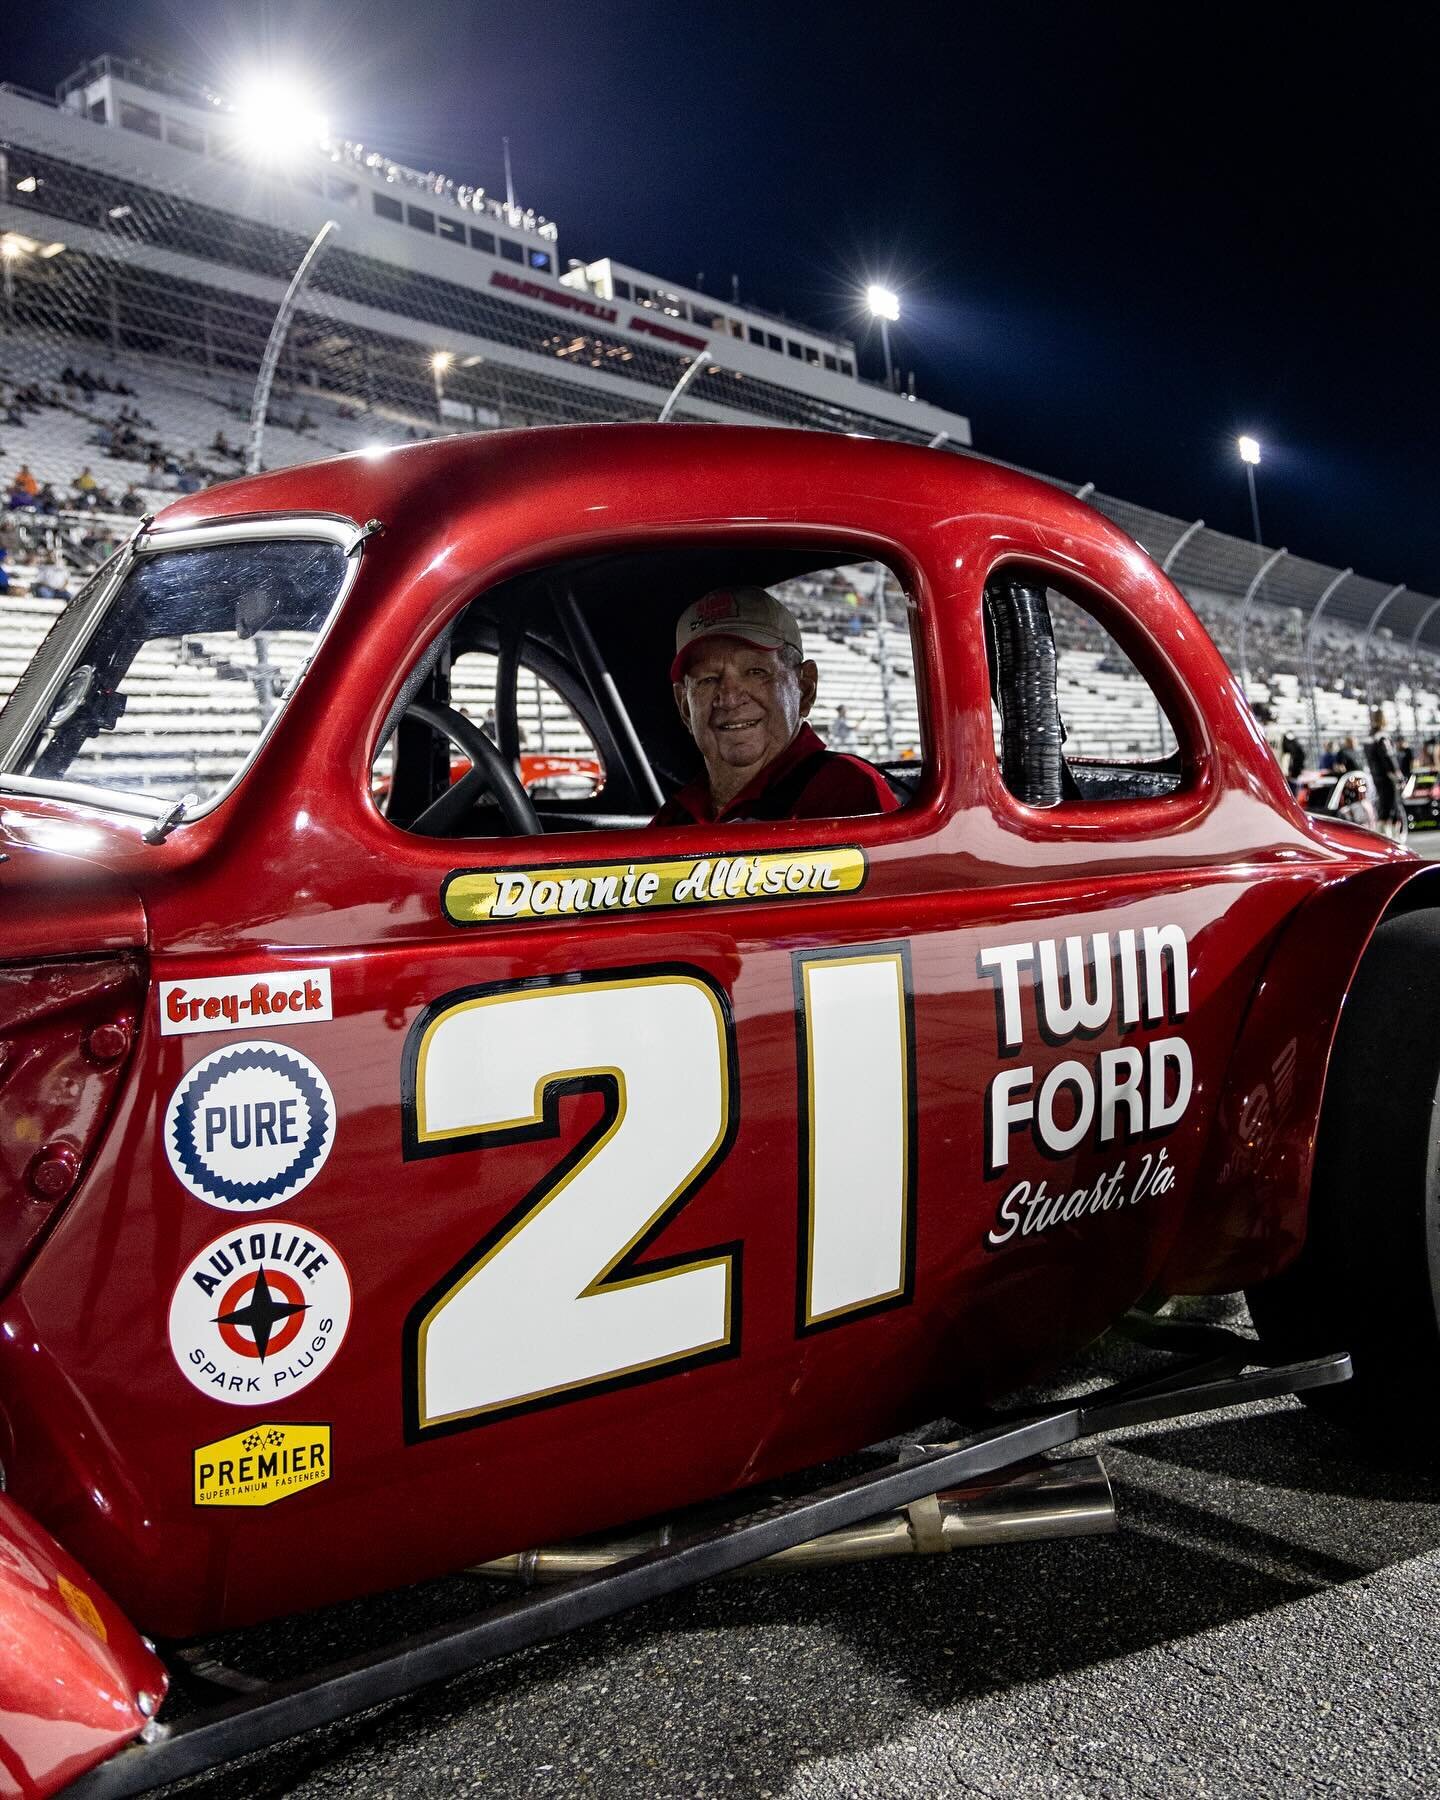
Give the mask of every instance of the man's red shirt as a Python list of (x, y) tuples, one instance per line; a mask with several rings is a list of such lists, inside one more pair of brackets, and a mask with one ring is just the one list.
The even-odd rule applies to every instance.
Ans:
[(650, 822), (654, 825), (742, 822), (748, 820), (833, 818), (885, 813), (900, 809), (902, 802), (877, 768), (860, 758), (828, 750), (816, 732), (804, 722), (790, 744), (766, 765), (718, 813), (714, 810), (707, 776), (703, 774), (673, 795)]

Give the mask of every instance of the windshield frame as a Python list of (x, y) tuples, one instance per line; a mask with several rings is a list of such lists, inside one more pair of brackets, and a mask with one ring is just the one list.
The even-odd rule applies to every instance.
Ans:
[[(380, 525), (374, 520), (362, 525), (343, 515), (323, 513), (271, 513), (217, 519), (169, 529), (140, 529), (91, 580), (58, 617), (0, 712), (0, 792), (49, 797), (151, 819), (175, 799), (77, 780), (24, 775), (15, 768), (47, 718), (57, 695), (82, 656), (137, 562), (180, 550), (274, 541), (321, 541), (339, 545), (346, 559), (346, 567), (299, 680), (268, 717), (242, 761), (222, 787), (183, 816), (182, 825), (202, 818), (224, 801), (246, 775), (301, 684), (334, 623), (358, 573), (364, 541)], [(38, 669), (42, 671), (32, 687), (27, 678)]]

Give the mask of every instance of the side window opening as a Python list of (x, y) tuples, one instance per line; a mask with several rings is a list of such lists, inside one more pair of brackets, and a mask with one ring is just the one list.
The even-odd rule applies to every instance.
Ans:
[[(391, 822), (424, 835), (475, 837), (644, 827), (671, 797), (703, 774), (702, 756), (678, 713), (671, 678), (677, 623), (687, 607), (726, 587), (758, 586), (791, 612), (801, 631), (800, 657), (816, 665), (818, 688), (808, 722), (824, 747), (873, 765), (886, 810), (911, 802), (924, 773), (924, 742), (911, 604), (893, 571), (819, 549), (698, 546), (612, 553), (521, 576), (473, 600), (415, 666), (384, 725), (372, 772), (372, 796)], [(442, 789), (459, 789), (487, 745), (459, 741), (476, 730), (510, 763), (534, 806), (535, 823), (521, 823), (512, 795), (509, 811), (472, 779), (465, 792), (441, 805)], [(514, 722), (508, 731), (504, 705), (507, 647), (514, 662)], [(798, 816), (848, 816), (839, 810)]]
[(990, 579), (985, 597), (985, 632), (996, 753), (1008, 788), (1022, 801), (1041, 808), (1066, 803), (1156, 798), (1178, 791), (1184, 777), (1177, 731), (1152, 687), (1120, 644), (1083, 602), (1039, 572), (1007, 567)]

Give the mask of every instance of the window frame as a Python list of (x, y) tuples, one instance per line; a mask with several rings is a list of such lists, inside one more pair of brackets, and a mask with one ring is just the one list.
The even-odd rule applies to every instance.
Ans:
[[(895, 542), (868, 542), (854, 531), (779, 528), (747, 537), (747, 548), (815, 550), (817, 567), (839, 568), (876, 561), (886, 567), (902, 593), (909, 636), (921, 751), (920, 776), (905, 803), (894, 812), (794, 821), (725, 821), (702, 829), (723, 842), (800, 831), (821, 846), (854, 841), (863, 846), (925, 835), (936, 827), (949, 775), (936, 677), (942, 655), (935, 604), (918, 558)], [(696, 826), (651, 827), (648, 815), (616, 815), (622, 822), (544, 832), (539, 839), (500, 835), (421, 836), (387, 818), (367, 790), (366, 803), (397, 849), (405, 843), (450, 851), (507, 865), (534, 862), (537, 843), (544, 846), (543, 856), (562, 855), (584, 861), (614, 842), (629, 845), (643, 836), (645, 855), (655, 856), (650, 844), (679, 842), (686, 853), (695, 842)], [(371, 768), (384, 746), (383, 730), (405, 685), (438, 640), (453, 629), (467, 608), (520, 578), (535, 579), (574, 563), (573, 553), (553, 553), (472, 589), (437, 623), (420, 654), (408, 666), (400, 684), (372, 718), (366, 765)], [(608, 776), (625, 770), (623, 747), (617, 764), (606, 744), (621, 736), (616, 717), (591, 693), (581, 706), (559, 689), (591, 735)], [(702, 532), (679, 539), (646, 534), (608, 545), (603, 555), (617, 557), (719, 548), (716, 536)], [(588, 712), (592, 704), (605, 729), (597, 733)], [(628, 859), (643, 853), (633, 846), (617, 853)], [(648, 760), (651, 746), (641, 739)]]

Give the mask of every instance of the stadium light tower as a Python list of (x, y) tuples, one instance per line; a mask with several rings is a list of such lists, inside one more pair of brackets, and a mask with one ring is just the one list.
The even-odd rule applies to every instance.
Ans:
[(431, 355), (430, 361), (434, 382), (437, 423), (443, 426), (444, 420), (444, 377), (446, 372), (452, 365), (454, 360), (453, 353), (446, 351), (438, 351)]
[(899, 298), (894, 292), (878, 284), (870, 284), (866, 291), (866, 301), (871, 314), (880, 324), (886, 374), (887, 388), (893, 388), (893, 373), (887, 324), (898, 321), (900, 315)]
[(1259, 546), (1263, 542), (1259, 515), (1255, 473), (1261, 459), (1261, 447), (1256, 437), (1246, 434), (1240, 436), (1237, 441), (1238, 451), (1246, 472), (1251, 510), (1254, 541)]
[(238, 90), (233, 110), (238, 138), (246, 153), (258, 162), (281, 167), (292, 162), (301, 151), (316, 146), (328, 136), (328, 123), (301, 82), (289, 75), (274, 73), (251, 76)]

